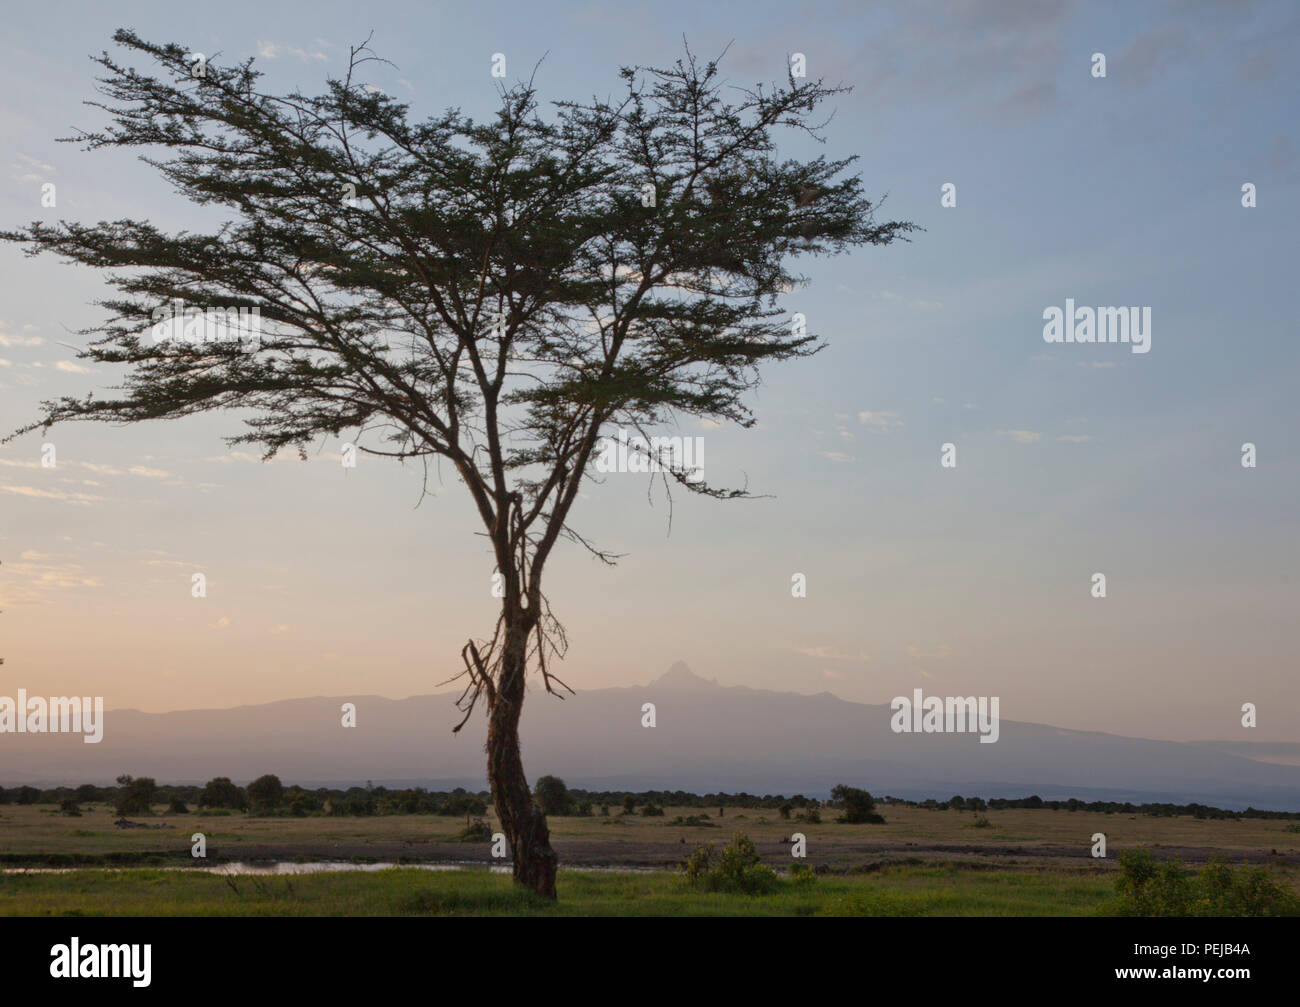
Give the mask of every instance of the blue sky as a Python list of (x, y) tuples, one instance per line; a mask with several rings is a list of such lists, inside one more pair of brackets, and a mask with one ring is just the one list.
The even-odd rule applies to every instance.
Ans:
[[(492, 53), (505, 53), (511, 79), (536, 72), (542, 100), (614, 93), (619, 64), (665, 64), (680, 54), (682, 35), (706, 57), (729, 47), (722, 71), (739, 86), (782, 77), (789, 52), (805, 53), (810, 76), (853, 85), (826, 131), (828, 155), (857, 154), (867, 193), (888, 195), (883, 213), (925, 226), (911, 243), (805, 263), (810, 283), (787, 300), (830, 345), (820, 356), (772, 369), (753, 401), (760, 425), (751, 431), (686, 429), (706, 437), (709, 480), (743, 482), (769, 498), (729, 503), (677, 497), (670, 536), (665, 503), (632, 474), (591, 486), (576, 518), (584, 534), (627, 558), (608, 571), (576, 549), (557, 556), (545, 587), (573, 642), (564, 677), (577, 688), (644, 683), (679, 658), (720, 682), (885, 702), (918, 686), (938, 695), (1000, 695), (1003, 717), (1153, 737), (1300, 741), (1295, 622), (1300, 593), (1294, 280), (1300, 183), (1296, 106), (1300, 11), (1294, 4), (513, 4), (107, 5), (52, 2), (9, 11), (0, 67), (5, 92), (2, 226), (42, 219), (146, 218), (176, 230), (204, 219), (128, 152), (87, 153), (53, 138), (105, 120), (89, 107), (97, 54), (120, 24), (228, 62), (256, 54), (270, 86), (314, 92), (364, 37), (396, 67), (374, 66), (374, 83), (427, 115), (455, 105), (482, 117), (493, 111)], [(465, 637), (491, 628), (490, 564), (460, 487), (449, 480), (417, 509), (421, 473), (370, 458), (345, 471), (328, 443), (308, 462), (256, 463), (224, 450), (235, 418), (206, 417), (173, 424), (55, 429), (59, 468), (41, 469), (38, 434), (0, 448), (0, 644), (6, 680), (31, 692), (103, 694), (110, 709), (226, 706), (304, 695), (426, 693), (450, 673)], [(106, 289), (92, 271), (0, 247), (0, 428), (30, 419), (40, 399), (111, 385), (111, 372), (82, 373), (72, 351)], [(1069, 298), (1081, 305), (1151, 306), (1152, 351), (1133, 355), (1125, 345), (1044, 344), (1042, 311)], [(1260, 727), (1243, 738), (1241, 703), (1257, 703)], [(210, 579), (207, 599), (189, 597), (191, 570)], [(821, 151), (790, 135), (781, 152), (804, 157)], [(807, 574), (808, 598), (790, 598), (791, 573)], [(57, 184), (57, 210), (40, 207), (41, 183)], [(1092, 573), (1107, 574), (1108, 597), (1089, 596)], [(957, 468), (939, 467), (942, 443), (957, 445)], [(1258, 467), (1240, 466), (1245, 441), (1257, 444)], [(957, 207), (940, 207), (940, 186), (956, 185)], [(1106, 54), (1107, 77), (1091, 76), (1093, 52)], [(1257, 207), (1241, 207), (1244, 182), (1257, 186)]]

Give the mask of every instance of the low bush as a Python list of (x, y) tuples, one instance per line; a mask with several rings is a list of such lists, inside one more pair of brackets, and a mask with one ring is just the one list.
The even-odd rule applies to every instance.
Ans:
[(492, 831), (488, 822), (483, 819), (476, 819), (471, 822), (457, 835), (456, 840), (460, 842), (488, 842), (492, 840)]
[(1255, 917), (1300, 916), (1300, 897), (1285, 881), (1274, 878), (1265, 868), (1246, 866), (1234, 869), (1222, 860), (1213, 860), (1197, 874), (1193, 874), (1178, 858), (1157, 862), (1146, 849), (1124, 851), (1120, 856), (1121, 874), (1116, 886), (1118, 915), (1151, 917)]
[(757, 895), (769, 893), (781, 887), (781, 880), (771, 868), (762, 864), (753, 841), (742, 833), (736, 833), (727, 847), (719, 855), (712, 845), (700, 847), (687, 856), (683, 869), (689, 883), (707, 891)]

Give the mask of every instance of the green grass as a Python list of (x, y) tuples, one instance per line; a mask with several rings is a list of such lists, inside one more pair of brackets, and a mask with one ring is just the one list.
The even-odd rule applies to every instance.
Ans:
[(810, 882), (783, 881), (776, 893), (754, 896), (702, 892), (690, 887), (682, 876), (666, 873), (560, 872), (558, 905), (547, 904), (515, 886), (509, 876), (481, 871), (431, 872), (401, 867), (372, 873), (334, 872), (294, 876), (240, 876), (230, 885), (224, 877), (204, 873), (142, 869), (0, 876), (0, 916), (339, 916), (486, 915), (533, 916), (795, 916), (833, 915), (1044, 916), (1110, 914), (1114, 903), (1113, 886), (1105, 877), (1059, 873), (965, 870), (955, 867), (887, 867), (866, 877), (819, 877)]

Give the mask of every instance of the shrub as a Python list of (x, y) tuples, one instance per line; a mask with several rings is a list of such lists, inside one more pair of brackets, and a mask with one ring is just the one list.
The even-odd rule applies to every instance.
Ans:
[(683, 871), (688, 881), (694, 885), (702, 885), (707, 881), (714, 857), (715, 849), (711, 844), (698, 847), (689, 853), (683, 864)]
[(492, 831), (488, 822), (483, 819), (476, 819), (463, 828), (455, 839), (460, 842), (487, 842), (492, 840)]
[(791, 865), (790, 874), (790, 879), (795, 882), (804, 885), (812, 884), (816, 878), (815, 872), (811, 865), (795, 863)]
[(175, 814), (189, 814), (189, 809), (179, 795), (172, 795), (169, 800), (168, 812)]
[(246, 807), (247, 801), (243, 789), (237, 786), (227, 777), (219, 777), (213, 779), (206, 784), (200, 793), (197, 803), (200, 808), (222, 808), (234, 810), (242, 810)]
[(287, 804), (289, 812), (293, 817), (304, 817), (314, 812), (320, 812), (323, 808), (323, 803), (317, 795), (303, 791), (292, 793)]
[(691, 884), (711, 892), (727, 892), (754, 895), (772, 892), (780, 886), (781, 880), (772, 869), (762, 864), (754, 844), (744, 833), (736, 833), (727, 847), (715, 858), (715, 849), (712, 845), (699, 847), (688, 856), (684, 864), (684, 873)]
[(646, 804), (641, 809), (640, 814), (644, 817), (661, 817), (666, 813), (662, 807), (652, 804)]
[(1245, 866), (1235, 870), (1222, 860), (1213, 860), (1197, 875), (1193, 875), (1178, 858), (1157, 862), (1146, 849), (1123, 851), (1120, 856), (1121, 875), (1116, 884), (1119, 915), (1153, 917), (1300, 916), (1300, 898), (1286, 882), (1275, 879), (1264, 868)]
[(874, 812), (875, 806), (874, 798), (866, 791), (840, 784), (832, 789), (832, 799), (839, 803), (843, 809), (843, 813), (837, 822), (853, 824), (884, 824), (884, 818)]
[(551, 775), (547, 775), (537, 778), (534, 797), (539, 809), (546, 816), (566, 816), (572, 813), (574, 801), (562, 779)]
[(60, 809), (63, 814), (72, 817), (81, 817), (81, 810), (75, 798), (63, 799), (61, 803)]
[(133, 778), (127, 774), (117, 778), (117, 782), (121, 785), (116, 798), (116, 810), (120, 817), (129, 814), (144, 814), (148, 813), (157, 789), (155, 780), (151, 778)]
[(721, 827), (716, 823), (712, 822), (707, 815), (692, 815), (688, 816), (679, 816), (667, 824), (671, 826), (715, 828)]
[(278, 776), (268, 774), (262, 776), (248, 784), (245, 790), (248, 802), (252, 811), (258, 814), (273, 814), (283, 800), (283, 786)]
[(1201, 872), (1197, 880), (1196, 915), (1241, 917), (1246, 916), (1300, 916), (1300, 898), (1286, 882), (1275, 878), (1264, 867), (1246, 866), (1233, 870), (1224, 860), (1211, 860)]
[(331, 799), (331, 812), (336, 815), (349, 815), (359, 817), (374, 815), (376, 808), (376, 802), (374, 797), (370, 792), (358, 787), (352, 787), (338, 800)]
[(481, 798), (460, 788), (448, 795), (439, 808), (438, 813), (442, 815), (455, 815), (459, 816), (484, 815), (487, 810), (486, 802)]

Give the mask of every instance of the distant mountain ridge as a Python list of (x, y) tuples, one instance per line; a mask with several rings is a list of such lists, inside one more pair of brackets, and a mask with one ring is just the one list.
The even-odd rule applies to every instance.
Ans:
[[(586, 789), (651, 789), (823, 795), (840, 782), (899, 797), (986, 796), (1193, 802), (1238, 809), (1300, 810), (1300, 767), (1250, 759), (1222, 743), (1179, 743), (1117, 736), (1002, 719), (997, 744), (981, 744), (973, 734), (896, 734), (890, 729), (891, 707), (851, 702), (825, 692), (813, 696), (717, 684), (678, 662), (649, 685), (585, 690), (561, 702), (537, 692), (525, 707), (522, 728), (524, 762), (531, 778), (550, 773)], [(161, 782), (202, 782), (219, 775), (243, 782), (267, 772), (301, 785), (402, 781), (407, 785), (485, 788), (482, 717), (475, 715), (457, 736), (456, 692), (394, 700), (372, 696), (313, 697), (226, 709), (148, 713), (132, 710), (107, 711), (103, 742), (87, 746), (78, 735), (0, 735), (0, 784), (106, 784), (122, 773), (155, 777)], [(357, 727), (341, 727), (343, 703), (357, 705)], [(654, 703), (655, 727), (642, 727), (645, 703)]]

